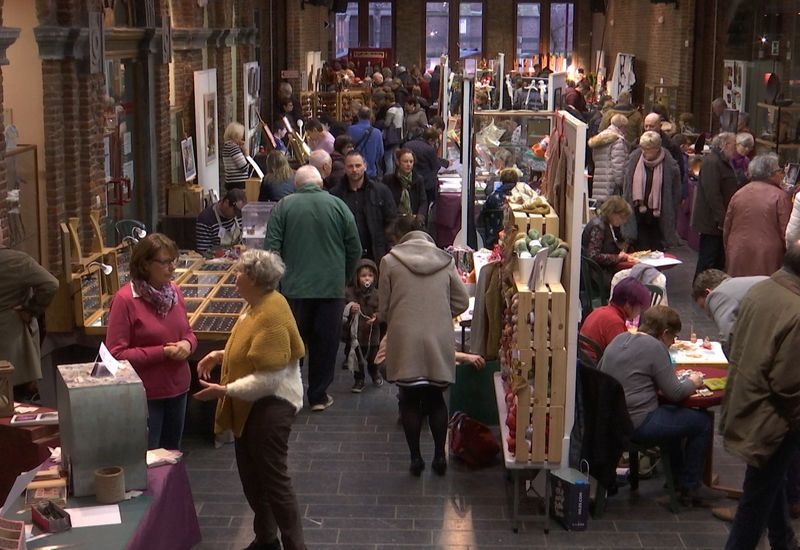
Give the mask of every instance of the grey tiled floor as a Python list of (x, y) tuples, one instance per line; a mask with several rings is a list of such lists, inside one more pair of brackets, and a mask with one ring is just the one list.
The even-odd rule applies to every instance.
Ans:
[[(345, 371), (338, 370), (331, 392), (335, 399), (333, 407), (322, 413), (300, 412), (290, 440), (290, 468), (303, 515), (308, 548), (348, 550), (435, 549), (454, 550), (544, 548), (723, 548), (729, 525), (714, 519), (708, 509), (688, 509), (675, 516), (663, 504), (662, 478), (642, 481), (637, 495), (624, 486), (609, 502), (604, 518), (590, 521), (588, 532), (567, 532), (553, 521), (549, 534), (543, 534), (541, 521), (524, 522), (516, 535), (511, 528), (511, 485), (501, 464), (474, 472), (453, 461), (445, 477), (436, 477), (428, 468), (419, 479), (408, 474), (408, 456), (402, 430), (397, 424), (397, 408), (394, 388), (387, 384), (380, 390), (369, 386), (360, 396), (348, 392), (352, 381)], [(233, 549), (245, 547), (252, 538), (251, 513), (243, 497), (231, 445), (214, 450), (209, 435), (198, 434), (185, 439), (186, 459), (203, 536), (202, 549)], [(669, 303), (681, 312), (686, 334), (691, 320), (699, 337), (715, 334), (712, 323), (690, 303), (689, 286), (695, 263), (694, 253), (684, 246), (677, 254), (687, 263), (668, 272)], [(718, 439), (715, 446), (715, 468), (724, 484), (740, 487), (743, 470), (741, 463), (724, 452)], [(433, 453), (429, 434), (425, 434), (423, 451), (427, 462)]]

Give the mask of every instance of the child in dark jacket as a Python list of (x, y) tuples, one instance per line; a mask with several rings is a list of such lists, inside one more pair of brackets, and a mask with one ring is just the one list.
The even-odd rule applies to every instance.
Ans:
[(362, 259), (358, 265), (353, 281), (347, 286), (345, 296), (346, 304), (343, 316), (344, 328), (343, 336), (347, 344), (345, 350), (345, 362), (354, 373), (354, 384), (351, 391), (356, 394), (364, 390), (365, 383), (365, 366), (368, 371), (375, 386), (381, 386), (384, 381), (375, 364), (375, 357), (381, 337), (379, 325), (377, 321), (378, 301), (378, 270), (376, 264), (368, 259)]

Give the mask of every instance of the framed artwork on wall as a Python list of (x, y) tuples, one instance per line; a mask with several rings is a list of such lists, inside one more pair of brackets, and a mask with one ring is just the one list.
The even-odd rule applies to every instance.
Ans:
[(197, 169), (195, 159), (193, 141), (193, 137), (188, 137), (181, 141), (181, 152), (185, 176), (185, 180), (188, 181), (194, 180), (197, 176)]
[(217, 100), (216, 93), (209, 93), (203, 95), (204, 116), (204, 127), (206, 139), (206, 150), (205, 161), (206, 165), (210, 164), (217, 160)]

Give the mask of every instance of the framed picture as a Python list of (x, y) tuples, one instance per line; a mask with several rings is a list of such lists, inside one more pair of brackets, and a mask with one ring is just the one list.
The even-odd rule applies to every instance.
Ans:
[(181, 141), (181, 153), (186, 181), (194, 180), (197, 176), (197, 170), (195, 160), (193, 141), (193, 137), (189, 137)]
[(203, 96), (204, 113), (205, 147), (205, 161), (206, 165), (212, 164), (217, 158), (217, 100), (216, 93), (210, 93)]
[(788, 163), (785, 168), (785, 175), (784, 184), (791, 187), (795, 186), (797, 184), (798, 176), (800, 173), (800, 163)]

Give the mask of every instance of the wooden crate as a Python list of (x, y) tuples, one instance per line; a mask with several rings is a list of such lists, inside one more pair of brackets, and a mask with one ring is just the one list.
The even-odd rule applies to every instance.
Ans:
[(513, 224), (517, 226), (518, 232), (526, 232), (532, 229), (536, 229), (542, 235), (548, 233), (555, 235), (557, 237), (562, 237), (559, 233), (559, 216), (551, 209), (550, 213), (546, 215), (535, 214), (519, 211), (509, 211), (513, 213)]
[[(517, 396), (517, 443), (516, 462), (560, 462), (565, 418), (567, 364), (566, 341), (566, 292), (562, 285), (553, 282), (532, 292), (523, 284), (518, 285), (518, 314), (515, 346), (521, 367), (521, 375), (530, 382)], [(523, 444), (528, 426), (533, 426), (532, 444), (530, 449)], [(532, 326), (526, 312), (530, 312), (533, 318)]]

